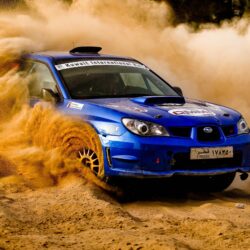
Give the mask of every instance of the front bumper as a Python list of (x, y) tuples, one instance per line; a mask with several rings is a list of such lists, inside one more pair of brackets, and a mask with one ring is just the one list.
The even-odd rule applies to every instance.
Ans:
[[(127, 133), (121, 137), (117, 136), (100, 137), (103, 145), (105, 162), (105, 176), (120, 176), (144, 178), (145, 177), (170, 177), (174, 175), (187, 175), (191, 176), (198, 175), (216, 175), (233, 172), (250, 172), (250, 135), (248, 134), (229, 137), (222, 141), (218, 142), (210, 142), (202, 143), (192, 139), (186, 139), (170, 137), (141, 137)], [(190, 152), (191, 148), (202, 147), (226, 147), (231, 145), (234, 149), (234, 158), (230, 159), (204, 160), (190, 160)]]

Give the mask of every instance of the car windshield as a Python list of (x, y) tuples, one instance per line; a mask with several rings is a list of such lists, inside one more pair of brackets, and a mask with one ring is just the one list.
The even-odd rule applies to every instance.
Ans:
[(167, 83), (162, 80), (143, 65), (134, 61), (102, 60), (85, 60), (83, 61), (59, 61), (55, 66), (60, 73), (72, 98), (76, 99), (99, 98), (133, 97), (142, 96), (179, 96)]

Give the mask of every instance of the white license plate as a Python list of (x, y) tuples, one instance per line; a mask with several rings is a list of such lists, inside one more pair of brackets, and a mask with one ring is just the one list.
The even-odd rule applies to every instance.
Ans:
[(191, 148), (190, 159), (192, 160), (211, 159), (231, 158), (233, 158), (233, 147), (206, 147), (202, 148)]

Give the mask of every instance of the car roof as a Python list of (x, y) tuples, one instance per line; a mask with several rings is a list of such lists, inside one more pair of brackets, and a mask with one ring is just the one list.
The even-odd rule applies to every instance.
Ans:
[(102, 59), (109, 58), (107, 59), (126, 60), (131, 60), (138, 61), (134, 59), (129, 57), (117, 56), (104, 54), (94, 53), (89, 53), (73, 54), (69, 52), (63, 51), (45, 51), (43, 52), (37, 52), (31, 53), (25, 56), (26, 57), (36, 59), (41, 59), (39, 60), (46, 59), (58, 60), (69, 59), (90, 59), (92, 58), (99, 59), (97, 58)]

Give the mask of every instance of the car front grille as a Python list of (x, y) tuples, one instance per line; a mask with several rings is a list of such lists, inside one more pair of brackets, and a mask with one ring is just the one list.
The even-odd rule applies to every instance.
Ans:
[(242, 153), (237, 151), (236, 151), (233, 158), (215, 159), (194, 160), (190, 160), (190, 154), (188, 153), (178, 153), (174, 155), (173, 159), (173, 163), (171, 169), (172, 170), (208, 170), (228, 168), (233, 168), (237, 166), (241, 166), (242, 164)]
[(234, 125), (231, 125), (227, 126), (222, 126), (222, 131), (223, 129), (224, 134), (226, 137), (230, 136), (235, 135), (236, 131), (235, 130), (235, 126)]
[(181, 137), (190, 138), (191, 134), (191, 132), (192, 128), (190, 127), (171, 127), (168, 129), (170, 133), (172, 136)]
[[(215, 126), (204, 126), (198, 127), (193, 131), (196, 131), (196, 137), (198, 141), (205, 142), (215, 142), (220, 140), (224, 133), (224, 137), (229, 137), (234, 135), (236, 134), (236, 130), (234, 125), (226, 125), (228, 126), (223, 126), (219, 127)], [(192, 127), (169, 127), (167, 128), (171, 136), (178, 137), (187, 138), (191, 138)], [(207, 127), (212, 128), (212, 132), (210, 133), (206, 133), (203, 129)]]
[(207, 127), (205, 126), (201, 126), (203, 127), (198, 127), (197, 130), (197, 140), (199, 141), (206, 142), (219, 141), (221, 136), (220, 132), (218, 127), (214, 126), (210, 126), (208, 127), (212, 129), (212, 132), (208, 133), (207, 133), (203, 130)]

